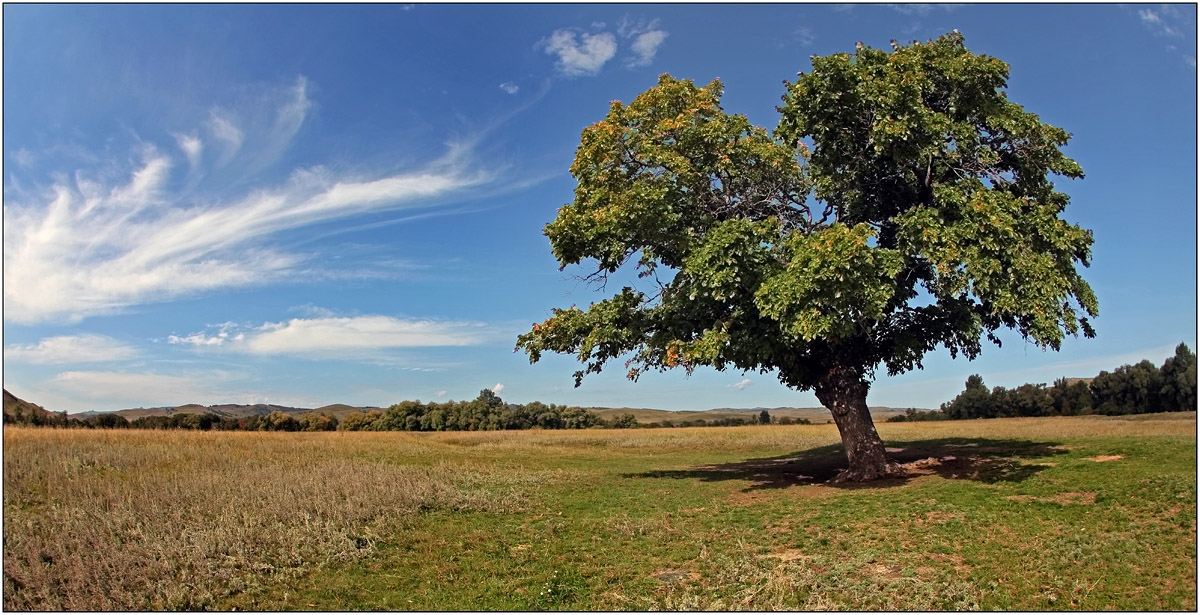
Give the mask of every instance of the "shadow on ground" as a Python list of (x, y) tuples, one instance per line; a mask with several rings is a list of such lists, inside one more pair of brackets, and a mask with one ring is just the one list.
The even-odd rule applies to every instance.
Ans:
[(862, 483), (829, 483), (831, 479), (849, 465), (841, 444), (821, 447), (778, 457), (748, 459), (740, 462), (701, 466), (680, 470), (663, 470), (623, 475), (628, 478), (658, 478), (699, 479), (705, 481), (741, 480), (752, 482), (744, 491), (784, 488), (796, 485), (821, 484), (848, 489), (883, 488), (901, 485), (918, 476), (936, 474), (949, 479), (962, 479), (988, 483), (1021, 482), (1050, 466), (1045, 464), (1023, 463), (1023, 459), (1041, 458), (1065, 453), (1067, 449), (1054, 442), (1036, 442), (1028, 440), (973, 438), (947, 438), (886, 444), (889, 458), (905, 466), (909, 476)]

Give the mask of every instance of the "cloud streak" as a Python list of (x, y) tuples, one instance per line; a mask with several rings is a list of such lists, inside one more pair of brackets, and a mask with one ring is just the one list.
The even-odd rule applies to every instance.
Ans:
[(4, 348), (5, 361), (43, 365), (68, 364), (118, 361), (131, 359), (139, 355), (138, 351), (133, 347), (110, 337), (96, 334), (83, 334), (71, 336), (57, 336), (44, 339), (35, 344), (23, 345), (9, 345)]
[(482, 344), (494, 337), (496, 333), (484, 323), (404, 318), (376, 315), (345, 317), (324, 315), (316, 317), (292, 319), (284, 322), (266, 323), (257, 327), (240, 327), (231, 323), (219, 324), (216, 333), (198, 332), (183, 336), (171, 335), (167, 343), (207, 348), (217, 348), (253, 355), (283, 355), (313, 358), (369, 359), (378, 357), (379, 351), (402, 348), (457, 347)]
[[(198, 294), (219, 289), (263, 284), (296, 276), (305, 257), (272, 247), (265, 239), (278, 232), (372, 212), (427, 207), (460, 191), (489, 182), (492, 175), (470, 169), (470, 145), (451, 144), (443, 157), (417, 169), (381, 177), (343, 176), (320, 167), (295, 170), (284, 182), (224, 199), (203, 201), (172, 188), (173, 157), (150, 145), (143, 149), (141, 166), (131, 171), (123, 182), (104, 182), (77, 172), (72, 179), (60, 178), (46, 195), (4, 205), (4, 299), (6, 320), (21, 323), (56, 321), (75, 322), (92, 315), (118, 312), (130, 306)], [(293, 136), (308, 110), (305, 81), (301, 80), (276, 112), (266, 147), (268, 160)], [(246, 138), (229, 117), (214, 113), (208, 127), (223, 151), (221, 160), (233, 156)], [(176, 144), (194, 170), (205, 149), (199, 136), (176, 136)]]

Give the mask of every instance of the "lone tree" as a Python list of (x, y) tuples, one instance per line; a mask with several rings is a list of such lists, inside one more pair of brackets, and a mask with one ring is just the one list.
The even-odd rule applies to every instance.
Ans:
[(958, 31), (928, 42), (897, 45), (889, 52), (858, 44), (854, 53), (812, 58), (813, 70), (787, 85), (774, 134), (720, 108), (722, 85), (718, 79), (703, 87), (666, 75), (627, 106), (614, 100), (605, 119), (584, 129), (571, 172), (578, 181), (573, 199), (544, 230), (562, 268), (592, 258), (598, 267), (586, 278), (601, 284), (628, 262), (653, 286), (647, 292), (629, 287), (585, 309), (559, 309), (516, 341), (534, 363), (547, 351), (575, 354), (585, 368), (575, 373), (576, 382), (623, 354), (631, 381), (647, 370), (702, 366), (776, 372), (784, 385), (814, 392), (839, 427), (849, 466), (835, 481), (869, 481), (902, 471), (887, 458), (865, 402), (870, 384), (880, 364), (893, 376), (921, 366), (922, 356), (941, 344), (954, 356), (977, 357), (984, 336), (999, 346), (995, 331), (1007, 326), (1039, 346), (1058, 350), (1065, 334), (1095, 336), (1087, 318), (1099, 310), (1094, 293), (1075, 268), (1089, 263), (1092, 232), (1059, 219), (1069, 197), (1055, 190), (1048, 174), (1082, 178), (1082, 168), (1059, 150), (1071, 136), (1006, 99), (1007, 63), (968, 52)]

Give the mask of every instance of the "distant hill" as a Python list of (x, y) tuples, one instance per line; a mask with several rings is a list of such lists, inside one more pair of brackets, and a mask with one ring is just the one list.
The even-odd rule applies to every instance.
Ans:
[(149, 416), (170, 416), (176, 414), (197, 414), (210, 413), (229, 418), (241, 418), (259, 415), (267, 415), (273, 412), (278, 411), (290, 414), (304, 414), (312, 411), (312, 409), (282, 406), (271, 404), (220, 404), (208, 406), (200, 404), (186, 404), (179, 406), (127, 409), (112, 412), (129, 420)]
[[(820, 407), (810, 408), (779, 407), (773, 408), (721, 408), (702, 411), (674, 411), (644, 408), (630, 408), (586, 407), (605, 420), (625, 414), (633, 414), (639, 423), (694, 420), (698, 419), (711, 420), (742, 418), (756, 419), (758, 414), (765, 409), (774, 418), (789, 417), (796, 419), (807, 419), (814, 423), (832, 422), (832, 416), (828, 410)], [(224, 404), (209, 406), (197, 404), (187, 404), (182, 406), (132, 409), (121, 410), (114, 412), (130, 420), (146, 416), (168, 416), (179, 413), (201, 413), (210, 412), (223, 417), (240, 418), (257, 415), (266, 415), (276, 411), (297, 415), (312, 412), (327, 414), (339, 419), (352, 412), (367, 412), (384, 408), (368, 406), (362, 407), (339, 404), (332, 404), (313, 409), (280, 406), (271, 404), (256, 404), (250, 405)], [(877, 406), (870, 408), (873, 417), (880, 421), (904, 413), (904, 409)], [(85, 416), (95, 413), (85, 413), (77, 416)]]
[[(372, 407), (358, 407), (341, 404), (333, 404), (314, 409), (283, 406), (272, 404), (220, 404), (208, 406), (200, 404), (186, 404), (178, 406), (170, 406), (147, 408), (136, 408), (119, 410), (112, 412), (131, 421), (141, 417), (154, 416), (170, 416), (176, 414), (197, 414), (210, 413), (229, 418), (241, 418), (253, 416), (264, 416), (276, 411), (297, 415), (313, 412), (328, 414), (340, 419), (351, 412), (357, 411), (364, 412), (378, 408)], [(84, 417), (101, 413), (93, 411), (71, 415), (75, 417)]]
[(38, 405), (28, 402), (17, 397), (4, 389), (3, 392), (3, 413), (13, 417), (32, 417), (37, 416), (45, 418), (50, 417), (53, 413)]
[[(719, 408), (701, 411), (673, 411), (645, 408), (635, 408), (585, 407), (604, 419), (610, 419), (625, 414), (633, 414), (639, 423), (671, 421), (675, 422), (702, 419), (707, 421), (734, 418), (755, 419), (765, 408), (773, 418), (789, 417), (796, 419), (807, 419), (814, 423), (831, 422), (832, 418), (829, 410), (819, 407), (804, 408), (788, 407), (762, 408)], [(170, 416), (176, 414), (212, 413), (222, 417), (237, 418), (269, 414), (276, 411), (296, 415), (314, 412), (331, 415), (339, 419), (352, 412), (367, 412), (384, 408), (369, 406), (360, 407), (343, 404), (331, 404), (314, 409), (282, 406), (273, 404), (221, 404), (208, 406), (200, 404), (183, 404), (185, 405), (125, 409), (112, 412), (131, 421), (145, 416)], [(23, 412), (49, 412), (39, 406), (21, 400), (4, 390), (4, 412), (11, 414), (18, 408)], [(878, 406), (874, 406), (869, 409), (878, 422), (903, 413), (904, 409)], [(102, 413), (93, 411), (69, 415), (76, 418), (81, 418)]]
[(344, 404), (332, 404), (314, 409), (313, 412), (330, 415), (339, 419), (352, 412), (368, 412), (372, 410), (384, 411), (384, 408), (376, 407), (357, 407)]

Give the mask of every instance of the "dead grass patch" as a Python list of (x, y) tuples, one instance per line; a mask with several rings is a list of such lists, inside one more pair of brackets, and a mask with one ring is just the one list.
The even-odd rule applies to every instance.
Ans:
[[(329, 562), (355, 560), (373, 551), (378, 540), (394, 533), (398, 521), (423, 511), (501, 511), (518, 509), (545, 476), (500, 471), (491, 467), (471, 464), (411, 466), (372, 460), (371, 439), (344, 437), (348, 434), (244, 433), (22, 429), (5, 426), (3, 471), (5, 519), (3, 607), (7, 610), (197, 610), (212, 606), (222, 597), (259, 586), (271, 579), (295, 577)], [(388, 443), (411, 446), (412, 439), (396, 438)]]
[(801, 560), (811, 560), (812, 556), (806, 554), (799, 549), (784, 549), (782, 550), (758, 556), (761, 558), (774, 558), (778, 559), (782, 562), (789, 562)]
[(1097, 462), (1108, 462), (1115, 461), (1123, 459), (1123, 455), (1103, 455), (1099, 456), (1088, 458), (1090, 461)]

